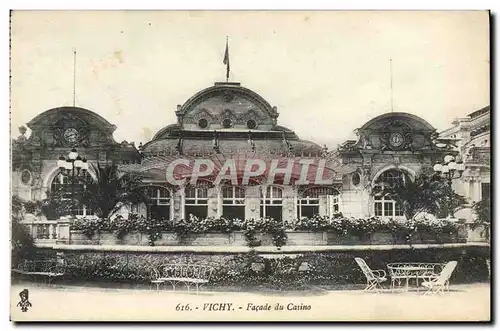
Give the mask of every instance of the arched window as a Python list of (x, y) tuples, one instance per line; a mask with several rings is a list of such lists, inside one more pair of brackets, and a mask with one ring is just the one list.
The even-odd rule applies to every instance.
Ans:
[(339, 196), (339, 192), (335, 188), (329, 187), (313, 187), (305, 190), (301, 193), (298, 199), (297, 214), (299, 218), (306, 217), (311, 217), (315, 215), (319, 214), (320, 201), (320, 197), (325, 197), (326, 201), (326, 211), (329, 216), (340, 211)]
[(397, 202), (388, 194), (383, 195), (382, 192), (384, 188), (388, 186), (390, 187), (394, 186), (397, 181), (401, 180), (405, 180), (404, 172), (395, 169), (391, 169), (384, 172), (379, 176), (375, 182), (374, 195), (374, 212), (375, 216), (380, 216), (395, 217), (404, 216), (403, 208), (402, 208), (401, 204)]
[(223, 186), (222, 189), (222, 216), (228, 218), (232, 218), (245, 219), (245, 190), (243, 187), (231, 186)]
[(161, 219), (170, 219), (170, 215), (171, 195), (170, 191), (166, 188), (157, 186), (149, 186), (146, 190), (148, 196), (150, 200), (149, 213), (148, 217), (152, 219), (160, 220)]
[(274, 186), (269, 186), (266, 188), (265, 195), (261, 190), (261, 196), (260, 215), (263, 217), (270, 217), (276, 220), (282, 220), (282, 212), (283, 202), (282, 189), (278, 187)]
[(196, 186), (188, 185), (185, 189), (185, 218), (188, 219), (190, 214), (199, 218), (206, 218), (208, 211), (208, 186)]
[[(75, 199), (79, 201), (78, 197), (81, 196), (82, 192), (86, 189), (86, 185), (92, 181), (91, 175), (87, 172), (86, 172), (78, 177), (77, 176), (72, 184), (70, 176), (64, 174), (60, 172), (56, 175), (52, 181), (51, 186), (51, 192), (59, 192), (62, 196), (62, 200), (71, 200), (73, 193)], [(85, 206), (81, 202), (77, 202), (77, 205), (71, 211), (72, 214), (78, 216), (87, 216), (94, 215), (94, 212)]]

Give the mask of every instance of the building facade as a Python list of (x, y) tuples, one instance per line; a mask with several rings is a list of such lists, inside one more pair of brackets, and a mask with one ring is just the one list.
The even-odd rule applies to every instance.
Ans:
[[(245, 219), (265, 217), (288, 221), (319, 214), (327, 217), (339, 212), (346, 216), (359, 217), (379, 216), (383, 217), (404, 218), (402, 207), (388, 196), (381, 196), (379, 187), (389, 185), (404, 174), (413, 178), (426, 169), (430, 169), (447, 154), (464, 155), (467, 168), (462, 178), (454, 184), (458, 192), (475, 201), (489, 192), (489, 107), (454, 122), (454, 127), (438, 134), (433, 126), (423, 119), (411, 114), (398, 112), (387, 113), (372, 119), (356, 130), (357, 140), (348, 140), (333, 152), (315, 143), (301, 139), (291, 129), (278, 125), (278, 110), (257, 93), (244, 87), (239, 83), (225, 82), (215, 84), (195, 94), (176, 110), (177, 122), (166, 126), (155, 134), (152, 140), (136, 147), (134, 143), (114, 141), (112, 135), (116, 127), (94, 112), (79, 107), (63, 107), (49, 110), (37, 116), (27, 124), (32, 133), (26, 138), (26, 128), (20, 128), (21, 135), (12, 142), (12, 192), (27, 200), (40, 200), (47, 196), (47, 192), (60, 187), (69, 187), (67, 177), (59, 171), (57, 160), (74, 148), (91, 163), (113, 161), (119, 164), (122, 171), (140, 173), (150, 203), (131, 206), (122, 213), (132, 212), (156, 219), (186, 219), (191, 215), (199, 217), (224, 217)], [(82, 206), (77, 216), (88, 216), (93, 214)], [(260, 172), (251, 167), (259, 164), (265, 169)], [(458, 148), (450, 143), (458, 140)], [(249, 172), (254, 176), (245, 176)]]
[[(152, 204), (137, 206), (135, 211), (153, 218), (184, 219), (191, 215), (199, 217), (223, 217), (245, 219), (265, 217), (286, 221), (317, 214), (331, 215), (342, 210), (341, 196), (343, 175), (354, 169), (341, 164), (336, 153), (332, 153), (315, 143), (300, 139), (293, 131), (278, 124), (278, 110), (252, 90), (243, 87), (238, 83), (218, 83), (197, 93), (176, 110), (177, 123), (168, 125), (157, 133), (152, 140), (141, 146), (142, 163), (122, 165), (121, 170), (139, 173), (148, 184), (148, 192)], [(172, 185), (166, 178), (170, 165), (178, 160), (186, 160), (188, 169), (205, 160), (215, 167), (211, 173), (192, 183), (192, 171), (187, 170), (179, 175), (188, 181), (181, 185)], [(245, 179), (245, 169), (248, 165), (248, 160), (257, 161), (266, 168), (260, 175)], [(217, 180), (215, 175), (228, 164), (234, 164), (235, 180)], [(315, 173), (321, 162), (325, 162), (322, 173), (326, 180), (314, 183)], [(309, 173), (301, 180), (300, 164), (308, 161)], [(272, 164), (278, 165), (276, 171), (271, 171)]]
[[(464, 196), (470, 204), (486, 199), (490, 199), (491, 193), (491, 143), (490, 126), (491, 120), (490, 105), (471, 113), (467, 116), (463, 118), (459, 118), (454, 120), (451, 127), (441, 132), (440, 137), (454, 142), (464, 162), (465, 168), (462, 176), (453, 181), (453, 187), (456, 192)], [(462, 219), (471, 220), (473, 216), (470, 208), (465, 208), (456, 214), (457, 217)]]
[[(76, 107), (60, 107), (43, 112), (31, 120), (27, 125), (31, 132), (27, 138), (27, 128), (23, 126), (19, 128), (21, 135), (12, 141), (12, 175), (11, 180), (12, 194), (17, 195), (24, 200), (41, 200), (47, 197), (47, 193), (59, 187), (70, 189), (69, 179), (67, 175), (60, 172), (57, 162), (61, 157), (66, 157), (74, 147), (81, 157), (94, 164), (98, 162), (104, 163), (112, 160), (116, 162), (140, 162), (139, 152), (133, 143), (124, 142), (118, 143), (113, 138), (113, 133), (117, 128), (99, 115), (89, 110)], [(81, 206), (76, 213), (81, 216), (92, 214)], [(91, 167), (85, 175), (92, 177), (94, 174)]]

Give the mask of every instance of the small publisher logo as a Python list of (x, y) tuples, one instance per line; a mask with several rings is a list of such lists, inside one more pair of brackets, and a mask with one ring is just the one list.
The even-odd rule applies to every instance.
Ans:
[(29, 293), (28, 289), (25, 289), (19, 293), (19, 295), (21, 299), (19, 303), (17, 305), (21, 310), (22, 312), (26, 312), (28, 311), (28, 307), (31, 307), (32, 305), (29, 301)]

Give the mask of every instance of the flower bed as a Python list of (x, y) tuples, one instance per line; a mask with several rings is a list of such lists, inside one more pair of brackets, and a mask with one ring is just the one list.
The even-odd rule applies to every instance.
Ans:
[(76, 220), (72, 225), (71, 242), (82, 244), (168, 245), (185, 245), (250, 246), (273, 245), (279, 247), (286, 245), (355, 245), (386, 244), (444, 243), (465, 241), (460, 237), (460, 223), (447, 220), (413, 220), (409, 221), (385, 220), (373, 217), (364, 219), (346, 218), (339, 214), (331, 218), (318, 216), (302, 219), (295, 222), (279, 222), (269, 218), (242, 220), (237, 219), (213, 218), (199, 219), (193, 216), (187, 220), (174, 221), (168, 220), (146, 220), (143, 216), (133, 215), (128, 219), (118, 216), (111, 220), (87, 219)]

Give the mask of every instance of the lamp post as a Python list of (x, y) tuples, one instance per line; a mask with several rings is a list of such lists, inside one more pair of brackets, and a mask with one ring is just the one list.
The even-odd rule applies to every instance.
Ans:
[(74, 210), (73, 206), (74, 198), (74, 188), (75, 178), (79, 177), (81, 174), (83, 177), (88, 169), (88, 163), (86, 159), (81, 157), (77, 151), (74, 147), (68, 154), (67, 158), (61, 155), (57, 163), (57, 164), (61, 172), (69, 177), (70, 177), (71, 192), (72, 206), (72, 216), (74, 216)]
[(451, 209), (451, 205), (453, 197), (452, 182), (453, 179), (457, 179), (461, 178), (463, 173), (465, 169), (465, 166), (462, 160), (456, 160), (454, 156), (450, 155), (446, 155), (444, 158), (444, 163), (436, 162), (433, 168), (436, 173), (440, 179), (445, 179), (449, 187), (449, 209), (448, 207), (449, 218), (453, 217)]

